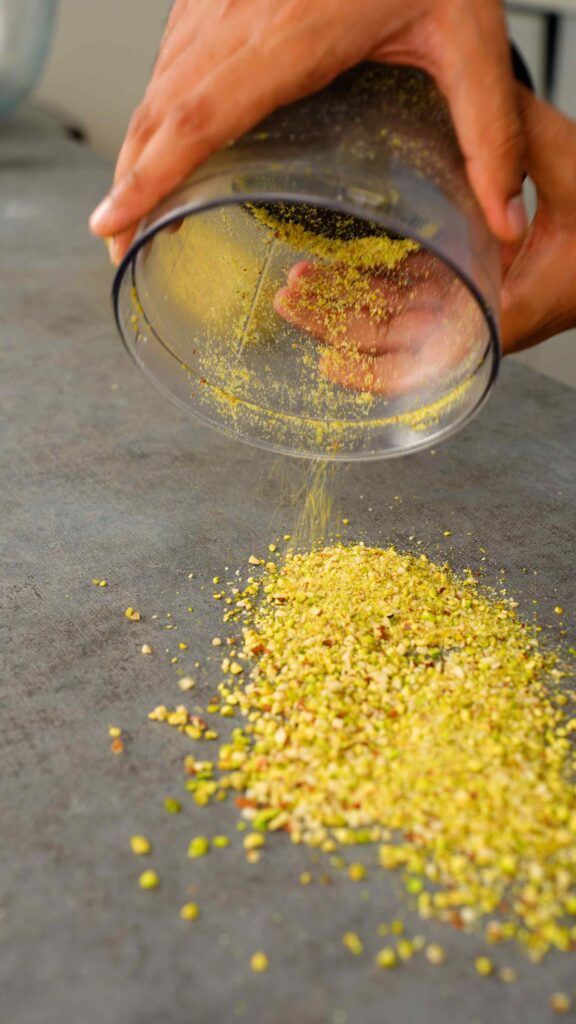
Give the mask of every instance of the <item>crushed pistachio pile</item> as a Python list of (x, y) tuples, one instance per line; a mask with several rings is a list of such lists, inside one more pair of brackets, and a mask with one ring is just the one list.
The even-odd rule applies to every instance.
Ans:
[(201, 805), (232, 792), (255, 833), (285, 829), (293, 840), (330, 852), (342, 845), (377, 842), (381, 867), (401, 871), (407, 892), (423, 918), (434, 917), (462, 929), (483, 923), (489, 943), (515, 938), (535, 960), (552, 947), (563, 951), (576, 947), (576, 796), (572, 736), (576, 731), (576, 695), (568, 691), (554, 656), (540, 648), (535, 632), (518, 620), (513, 603), (480, 594), (470, 572), (462, 579), (426, 558), (362, 545), (337, 545), (303, 554), (289, 553), (281, 564), (263, 560), (243, 591), (235, 593), (224, 618), (243, 622), (243, 640), (222, 663), (224, 679), (208, 710), (226, 716), (240, 714), (243, 719), (212, 762), (189, 755), (185, 762), (196, 801)]

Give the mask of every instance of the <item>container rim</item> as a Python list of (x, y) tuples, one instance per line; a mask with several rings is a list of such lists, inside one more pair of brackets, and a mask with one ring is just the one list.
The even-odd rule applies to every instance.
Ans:
[[(116, 325), (123, 343), (132, 359), (158, 389), (196, 418), (227, 435), (250, 445), (301, 458), (319, 458), (329, 461), (365, 461), (397, 457), (418, 452), (454, 434), (467, 424), (482, 408), (490, 395), (498, 374), (502, 357), (500, 336), (495, 315), (490, 305), (472, 279), (431, 240), (416, 230), (410, 229), (393, 216), (374, 209), (369, 211), (361, 204), (339, 198), (332, 199), (312, 193), (295, 193), (284, 190), (249, 190), (241, 193), (185, 202), (153, 221), (137, 235), (116, 271), (111, 294)], [(248, 202), (280, 202), (318, 207), (335, 211), (367, 221), (416, 242), (439, 259), (463, 283), (478, 305), (488, 327), (489, 335), (485, 352), (478, 366), (482, 366), (491, 350), (493, 356), (490, 373), (482, 395), (462, 417), (421, 442), (397, 450), (340, 454), (305, 452), (246, 437), (227, 429), (224, 423), (210, 419), (177, 396), (160, 382), (137, 357), (126, 336), (120, 314), (120, 295), (126, 274), (131, 271), (131, 285), (137, 289), (134, 268), (138, 252), (160, 232), (173, 223), (207, 211), (224, 207), (242, 205)], [(161, 345), (169, 350), (146, 315), (147, 324)]]

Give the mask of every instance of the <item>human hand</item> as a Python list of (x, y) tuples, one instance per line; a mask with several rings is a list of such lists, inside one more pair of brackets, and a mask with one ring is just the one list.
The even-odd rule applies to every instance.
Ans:
[(525, 240), (518, 246), (506, 246), (504, 250), (504, 280), (502, 296), (502, 335), (504, 353), (511, 353), (527, 348), (576, 325), (576, 123), (525, 89), (519, 87), (526, 142), (526, 170), (535, 184), (538, 198), (537, 212)]
[(521, 195), (522, 137), (502, 0), (356, 0), (354, 4), (335, 0), (175, 0), (146, 97), (133, 115), (117, 164), (113, 188), (90, 218), (93, 233), (112, 239), (111, 256), (118, 263), (128, 247), (139, 221), (213, 152), (252, 128), (273, 110), (325, 86), (340, 73), (366, 59), (417, 66), (429, 72), (447, 97), (471, 182), (491, 228), (502, 239), (511, 241), (523, 235), (527, 224)]
[[(368, 300), (362, 304), (362, 289), (355, 291), (338, 277), (338, 268), (306, 263), (297, 264), (289, 274), (287, 287), (278, 291), (274, 305), (280, 315), (330, 347), (322, 355), (319, 368), (331, 379), (346, 386), (392, 397), (425, 386), (431, 368), (436, 377), (460, 365), (481, 335), (478, 314), (462, 285), (430, 255), (422, 252), (409, 255), (392, 277), (383, 272), (366, 279)], [(502, 337), (504, 355), (527, 348), (576, 325), (576, 123), (522, 87), (518, 87), (526, 145), (526, 169), (537, 188), (538, 208), (525, 240), (503, 246)], [(380, 296), (385, 315), (379, 316), (371, 296)], [(331, 317), (326, 315), (327, 302), (337, 312)]]
[(286, 320), (324, 344), (318, 370), (330, 380), (345, 387), (391, 398), (432, 387), (462, 365), (483, 340), (486, 332), (480, 308), (461, 281), (431, 253), (419, 251), (410, 254), (393, 270), (369, 274), (343, 264), (297, 263), (289, 272), (287, 285), (276, 293), (274, 304), (276, 311)]

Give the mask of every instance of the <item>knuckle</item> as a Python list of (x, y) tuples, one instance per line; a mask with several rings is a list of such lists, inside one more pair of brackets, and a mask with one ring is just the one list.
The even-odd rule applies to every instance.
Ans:
[(141, 170), (136, 164), (129, 171), (123, 181), (121, 190), (123, 193), (128, 192), (139, 194), (143, 191), (144, 180)]
[(193, 136), (197, 138), (210, 139), (213, 131), (214, 121), (214, 103), (210, 96), (205, 93), (198, 93), (194, 98), (178, 105), (173, 112), (171, 116), (172, 125), (177, 134), (187, 136)]
[(130, 120), (129, 127), (129, 134), (137, 141), (144, 141), (149, 137), (153, 130), (154, 122), (150, 109), (146, 104), (140, 104), (134, 112)]
[(494, 155), (501, 160), (520, 165), (524, 151), (524, 135), (520, 119), (510, 115), (493, 124), (492, 150)]

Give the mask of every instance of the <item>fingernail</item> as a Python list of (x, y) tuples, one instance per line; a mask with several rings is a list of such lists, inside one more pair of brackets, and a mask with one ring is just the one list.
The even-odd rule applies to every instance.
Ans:
[(113, 203), (111, 196), (107, 195), (91, 214), (89, 221), (90, 228), (94, 233), (98, 233), (112, 211)]
[(510, 231), (516, 239), (524, 235), (528, 229), (529, 223), (528, 216), (523, 195), (520, 193), (507, 202), (507, 218)]
[(114, 266), (118, 266), (121, 257), (120, 254), (120, 245), (115, 237), (110, 237), (106, 239), (109, 256), (111, 261)]

